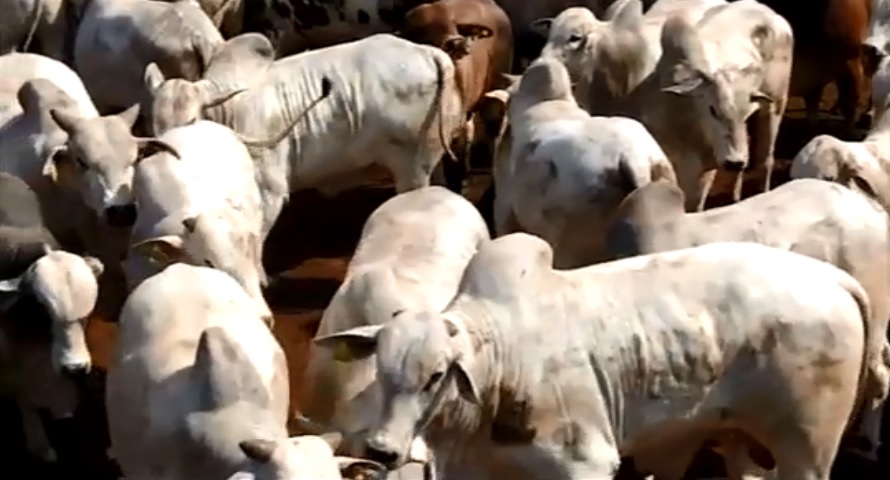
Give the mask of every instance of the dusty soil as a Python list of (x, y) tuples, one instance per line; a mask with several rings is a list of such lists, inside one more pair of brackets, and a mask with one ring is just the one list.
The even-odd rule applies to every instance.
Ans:
[[(268, 293), (269, 302), (276, 314), (275, 333), (287, 354), (290, 370), (293, 400), (301, 385), (308, 343), (313, 335), (324, 308), (338, 286), (355, 245), (364, 221), (373, 210), (395, 192), (382, 179), (373, 185), (345, 193), (335, 198), (327, 199), (314, 192), (305, 192), (293, 196), (268, 242), (266, 263), (270, 273), (284, 272), (282, 278)], [(81, 477), (100, 480), (117, 478), (115, 468), (104, 460), (107, 441), (102, 402), (102, 381), (113, 350), (116, 326), (98, 317), (89, 326), (89, 341), (97, 366), (86, 391), (84, 408), (71, 420), (53, 423), (51, 435), (70, 454), (61, 459), (61, 468), (50, 469), (27, 461), (21, 446), (17, 419), (11, 406), (0, 405), (0, 453), (13, 464), (5, 463), (4, 469), (19, 467), (32, 468), (35, 475), (41, 474), (48, 478), (75, 473)], [(799, 112), (793, 112), (784, 124), (777, 157), (781, 158), (774, 183), (785, 182), (787, 162), (811, 136), (800, 119)], [(472, 172), (467, 195), (477, 201), (488, 184), (488, 176), (481, 172)], [(729, 183), (724, 179), (713, 198), (712, 205), (726, 203)], [(820, 125), (820, 133), (837, 131), (838, 121), (828, 120)], [(756, 173), (745, 186), (748, 195), (756, 193)], [(844, 474), (867, 477), (844, 467)], [(803, 108), (798, 104), (792, 104), (792, 109)]]

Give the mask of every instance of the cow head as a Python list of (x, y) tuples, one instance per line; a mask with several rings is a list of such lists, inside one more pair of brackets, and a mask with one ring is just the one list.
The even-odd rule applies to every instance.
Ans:
[(491, 28), (478, 24), (456, 22), (449, 6), (441, 2), (435, 2), (420, 5), (410, 10), (405, 16), (404, 25), (400, 36), (414, 42), (435, 46), (449, 54), (453, 60), (458, 60), (468, 55), (471, 51), (472, 45), (478, 40), (490, 37), (494, 34)]
[(542, 57), (555, 58), (564, 64), (575, 81), (589, 74), (589, 70), (594, 67), (591, 63), (596, 57), (598, 45), (625, 31), (635, 31), (641, 27), (643, 18), (643, 8), (640, 0), (622, 0), (613, 5), (607, 13), (605, 20), (600, 20), (586, 7), (574, 7), (566, 9), (555, 18), (546, 18), (537, 20), (531, 24), (531, 29), (546, 38), (547, 42), (541, 53)]
[(335, 360), (349, 362), (376, 354), (377, 377), (382, 391), (384, 409), (382, 427), (369, 436), (366, 451), (368, 458), (379, 462), (391, 469), (396, 469), (408, 461), (413, 441), (439, 412), (444, 405), (453, 405), (459, 396), (472, 403), (480, 403), (479, 391), (470, 373), (474, 352), (470, 346), (468, 334), (460, 321), (427, 313), (403, 312), (384, 325), (363, 326), (314, 339), (318, 345), (333, 349)]
[(325, 434), (321, 436), (299, 436), (277, 441), (262, 439), (253, 439), (240, 442), (238, 446), (251, 463), (249, 470), (235, 473), (227, 480), (310, 480), (320, 478), (332, 478), (380, 480), (386, 478), (386, 469), (378, 463), (365, 459), (337, 456), (332, 455), (341, 437), (337, 434)]
[[(71, 111), (52, 109), (49, 113), (58, 126), (68, 134), (66, 143), (47, 157), (43, 171), (44, 175), (56, 180), (65, 172), (76, 174), (84, 201), (93, 211), (109, 225), (117, 227), (132, 226), (135, 222), (136, 208), (132, 195), (132, 185), (133, 167), (138, 160), (159, 150), (165, 150), (177, 156), (176, 150), (158, 139), (134, 137), (129, 131), (137, 120), (139, 109), (138, 104), (120, 114), (102, 117), (84, 118)], [(63, 151), (68, 155), (60, 155)]]
[(749, 151), (746, 120), (759, 108), (768, 108), (774, 99), (759, 90), (763, 74), (761, 66), (753, 65), (743, 68), (727, 68), (711, 71), (704, 59), (701, 41), (693, 27), (685, 18), (678, 16), (666, 21), (662, 35), (662, 47), (664, 52), (662, 60), (661, 91), (667, 94), (677, 96), (692, 102), (696, 120), (700, 122), (700, 130), (715, 153), (718, 165), (730, 171), (741, 171), (748, 165)]
[(225, 42), (213, 55), (209, 61), (203, 79), (195, 82), (178, 78), (167, 79), (155, 63), (147, 65), (143, 78), (148, 95), (146, 106), (147, 114), (153, 135), (161, 135), (172, 128), (188, 125), (207, 117), (211, 110), (224, 104), (248, 89), (243, 85), (249, 85), (262, 78), (274, 61), (275, 55), (273, 47), (267, 38), (259, 34), (251, 33), (237, 36)]
[[(98, 277), (103, 273), (103, 265), (98, 259), (79, 256), (62, 251), (53, 251), (46, 247), (46, 254), (40, 258), (19, 277), (0, 281), (0, 309), (14, 316), (16, 306), (23, 301), (35, 301), (46, 312), (50, 320), (49, 330), (51, 341), (50, 349), (52, 364), (56, 372), (71, 377), (80, 377), (89, 372), (91, 365), (91, 357), (86, 345), (85, 324), (88, 316), (94, 309), (98, 296)], [(30, 314), (28, 318), (14, 318), (15, 322), (37, 322)]]
[(162, 269), (173, 263), (181, 262), (218, 269), (228, 274), (240, 284), (256, 303), (259, 314), (267, 324), (272, 325), (272, 313), (261, 292), (261, 287), (265, 282), (260, 255), (260, 239), (238, 215), (232, 215), (226, 209), (218, 212), (207, 212), (185, 217), (175, 229), (178, 233), (146, 239), (132, 245), (132, 249)]

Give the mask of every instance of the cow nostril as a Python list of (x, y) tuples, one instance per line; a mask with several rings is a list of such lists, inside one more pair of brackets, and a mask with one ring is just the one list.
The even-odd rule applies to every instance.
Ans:
[(366, 448), (366, 456), (371, 460), (379, 463), (389, 468), (394, 467), (398, 460), (399, 456), (397, 452), (376, 448), (369, 445)]
[(75, 380), (81, 380), (89, 374), (90, 370), (90, 365), (86, 363), (80, 364), (64, 365), (61, 369), (64, 376), (70, 379)]
[(105, 217), (108, 224), (115, 227), (130, 227), (134, 225), (136, 220), (137, 212), (135, 204), (129, 204), (125, 205), (117, 205), (109, 207), (105, 209)]
[(731, 172), (740, 172), (744, 170), (747, 162), (738, 160), (724, 160), (723, 165), (724, 169)]

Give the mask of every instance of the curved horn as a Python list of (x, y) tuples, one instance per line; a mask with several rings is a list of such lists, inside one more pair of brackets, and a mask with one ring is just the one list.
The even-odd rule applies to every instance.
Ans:
[(181, 160), (181, 156), (176, 149), (164, 141), (154, 138), (135, 137), (138, 147), (137, 163), (143, 159), (160, 152), (166, 152)]
[(258, 140), (249, 138), (242, 135), (238, 134), (239, 138), (248, 149), (265, 149), (272, 148), (279, 144), (292, 130), (297, 123), (313, 108), (331, 93), (333, 86), (331, 80), (327, 77), (322, 77), (322, 94), (307, 107), (285, 128), (277, 135), (272, 138), (265, 140)]

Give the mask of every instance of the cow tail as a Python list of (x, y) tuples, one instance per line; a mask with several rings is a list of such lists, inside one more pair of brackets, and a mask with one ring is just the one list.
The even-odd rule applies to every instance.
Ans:
[(27, 52), (36, 34), (43, 10), (43, 0), (36, 0), (32, 16), (32, 21), (28, 32), (21, 47), (21, 52)]
[(446, 137), (444, 126), (445, 116), (443, 103), (446, 84), (445, 71), (446, 67), (443, 64), (440, 55), (433, 55), (433, 60), (435, 64), (437, 77), (437, 91), (434, 101), (433, 108), (438, 108), (438, 128), (439, 138), (445, 152), (452, 161), (458, 161), (458, 159), (450, 147), (450, 142)]

